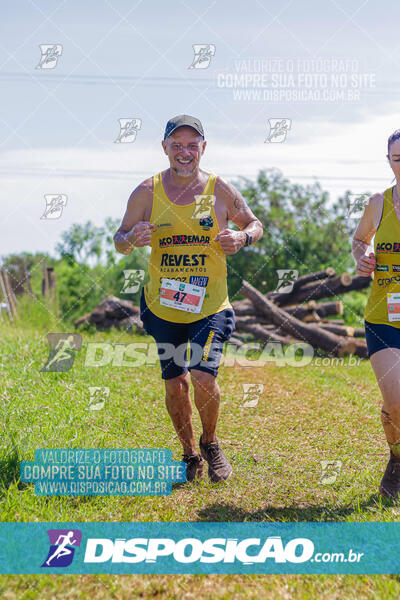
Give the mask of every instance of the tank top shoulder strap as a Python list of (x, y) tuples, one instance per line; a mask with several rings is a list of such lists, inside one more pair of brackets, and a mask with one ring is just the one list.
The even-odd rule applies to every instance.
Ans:
[(213, 195), (214, 193), (217, 176), (217, 175), (211, 172), (205, 189), (204, 192), (205, 195)]
[(154, 175), (153, 176), (153, 193), (159, 192), (161, 177), (161, 172)]
[(392, 212), (393, 210), (393, 187), (386, 189), (384, 193), (384, 203), (383, 212), (386, 216)]
[(165, 203), (166, 202), (168, 201), (162, 182), (162, 172), (159, 172), (153, 176), (153, 199), (156, 199), (158, 203), (161, 201)]
[(378, 228), (384, 223), (386, 222), (386, 218), (390, 212), (391, 208), (393, 208), (392, 197), (393, 188), (389, 188), (384, 191), (384, 198), (382, 211), (381, 216), (379, 223)]

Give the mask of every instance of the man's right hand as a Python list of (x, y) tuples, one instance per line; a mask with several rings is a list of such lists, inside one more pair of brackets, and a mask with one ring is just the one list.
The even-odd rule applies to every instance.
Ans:
[(129, 235), (130, 240), (132, 244), (136, 247), (142, 247), (147, 245), (151, 246), (151, 230), (156, 231), (156, 225), (149, 222), (143, 221), (139, 221), (132, 229)]
[(366, 255), (361, 256), (357, 262), (356, 271), (357, 275), (364, 276), (370, 276), (375, 269), (376, 265), (375, 256), (372, 251), (368, 256)]

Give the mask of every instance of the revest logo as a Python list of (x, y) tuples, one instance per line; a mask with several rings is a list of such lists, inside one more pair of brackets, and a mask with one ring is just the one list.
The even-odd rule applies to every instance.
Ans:
[(207, 256), (206, 254), (194, 254), (190, 255), (188, 254), (179, 255), (164, 253), (161, 258), (161, 266), (169, 266), (173, 267), (186, 266), (196, 266), (200, 265), (204, 267)]

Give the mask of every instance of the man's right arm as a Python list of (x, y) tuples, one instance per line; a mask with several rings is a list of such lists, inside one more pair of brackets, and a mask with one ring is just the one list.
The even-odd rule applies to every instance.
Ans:
[(134, 247), (139, 247), (147, 245), (151, 245), (151, 230), (154, 226), (149, 222), (145, 220), (151, 206), (152, 196), (151, 179), (143, 182), (134, 190), (129, 198), (126, 211), (120, 226), (114, 236), (114, 244), (117, 251), (123, 254), (127, 255), (131, 253)]

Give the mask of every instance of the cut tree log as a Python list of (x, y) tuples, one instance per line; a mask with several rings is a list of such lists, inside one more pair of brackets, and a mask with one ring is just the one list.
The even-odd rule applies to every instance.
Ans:
[(236, 317), (235, 320), (236, 326), (244, 324), (249, 325), (260, 325), (274, 329), (276, 328), (269, 319), (268, 319), (263, 315), (252, 316)]
[(275, 330), (265, 327), (262, 325), (241, 320), (236, 322), (236, 327), (239, 331), (244, 332), (250, 333), (256, 338), (260, 340), (265, 342), (272, 341), (276, 341), (286, 345), (300, 341), (292, 336), (285, 334), (280, 336)]
[(285, 307), (285, 311), (294, 316), (300, 320), (309, 321), (316, 315), (316, 320), (319, 320), (325, 317), (343, 314), (343, 304), (341, 301), (329, 302), (317, 304), (313, 299), (305, 305), (298, 305), (293, 307), (291, 306)]
[(279, 306), (285, 306), (294, 304), (298, 304), (302, 302), (335, 296), (343, 293), (368, 287), (372, 281), (372, 277), (352, 276), (344, 272), (341, 276), (329, 278), (315, 283), (308, 284), (293, 292), (286, 294), (284, 293), (276, 294), (269, 299)]
[(355, 328), (354, 331), (354, 337), (357, 338), (365, 338), (365, 328)]
[(344, 325), (344, 320), (342, 319), (323, 319), (321, 322), (323, 323), (339, 325)]
[(124, 319), (115, 321), (115, 326), (119, 329), (130, 332), (134, 331), (140, 333), (144, 333), (143, 323), (140, 318), (136, 314), (131, 316)]
[[(311, 273), (301, 276), (294, 281), (291, 293), (296, 291), (304, 286), (314, 282), (334, 277), (336, 273), (335, 269), (331, 267), (328, 267), (325, 269), (317, 272)], [(275, 292), (269, 292), (265, 295), (269, 298), (272, 298), (274, 294), (279, 293), (279, 291)]]
[(90, 323), (95, 325), (98, 330), (106, 330), (113, 326), (119, 329), (130, 331), (134, 329), (140, 333), (144, 332), (143, 324), (140, 318), (140, 309), (131, 302), (126, 300), (122, 300), (111, 295), (104, 300), (90, 313), (84, 315), (76, 320), (74, 324), (76, 328), (83, 324)]
[(320, 323), (319, 326), (327, 330), (337, 334), (351, 337), (360, 338), (365, 338), (365, 328), (357, 328), (346, 326), (342, 324), (338, 323), (335, 321), (331, 321), (328, 323)]
[[(251, 329), (247, 326), (259, 325), (263, 328), (264, 332), (267, 332), (271, 334), (285, 338), (287, 338), (287, 334), (285, 330), (281, 327), (277, 327), (276, 325), (270, 323), (265, 320), (258, 317), (254, 318), (249, 317), (239, 318), (238, 326), (240, 329), (243, 325), (246, 329)], [(301, 341), (293, 338), (292, 341)]]
[(249, 336), (244, 333), (239, 333), (236, 329), (232, 335), (236, 338), (242, 341), (246, 340)]
[(355, 328), (351, 327), (342, 325), (331, 324), (321, 323), (318, 326), (325, 330), (334, 333), (339, 336), (341, 335), (347, 337), (354, 337)]
[[(339, 301), (326, 302), (318, 303), (311, 299), (307, 304), (290, 306), (285, 306), (285, 311), (294, 316), (300, 320), (309, 321), (318, 321), (328, 316), (343, 315), (343, 303)], [(249, 299), (231, 302), (236, 316), (250, 316), (261, 315), (261, 314)]]
[(232, 335), (230, 339), (229, 339), (227, 343), (235, 345), (236, 347), (240, 347), (244, 345), (244, 343), (241, 339), (236, 336)]
[(92, 322), (90, 321), (91, 313), (88, 313), (79, 318), (74, 322), (74, 327), (76, 328), (84, 324)]
[(271, 322), (285, 330), (291, 336), (304, 342), (311, 344), (314, 349), (320, 348), (332, 354), (341, 356), (346, 353), (355, 354), (362, 357), (367, 357), (367, 350), (366, 343), (362, 340), (348, 339), (324, 330), (320, 327), (314, 324), (307, 324), (297, 319), (277, 306), (247, 282), (243, 280), (242, 285), (242, 291), (244, 295), (250, 299), (253, 303)]
[(104, 320), (95, 324), (97, 329), (101, 331), (109, 330), (112, 326), (113, 327), (119, 328), (120, 321), (116, 319), (112, 319), (106, 318)]
[(254, 306), (250, 300), (246, 299), (246, 300), (233, 301), (231, 304), (236, 316), (254, 316), (255, 312), (255, 308)]
[(128, 317), (139, 314), (140, 309), (130, 301), (126, 300), (122, 300), (116, 297), (110, 296), (100, 303), (91, 313), (91, 322), (97, 323), (102, 321), (106, 318), (111, 319), (121, 320)]

